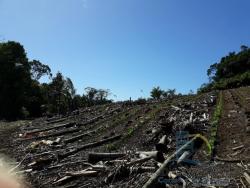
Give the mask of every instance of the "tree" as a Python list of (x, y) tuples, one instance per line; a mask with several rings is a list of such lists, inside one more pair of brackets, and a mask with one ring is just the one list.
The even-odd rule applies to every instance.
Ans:
[(34, 60), (30, 62), (29, 63), (31, 67), (31, 74), (33, 79), (37, 81), (43, 76), (45, 75), (49, 76), (50, 79), (52, 76), (51, 70), (49, 66), (47, 65), (42, 64), (41, 62), (37, 60)]
[(11, 41), (4, 43), (0, 43), (0, 105), (0, 118), (4, 118), (11, 119), (22, 116), (22, 111), (25, 106), (25, 102), (28, 97), (27, 92), (29, 87), (31, 86), (30, 67), (25, 51), (23, 47), (20, 43)]
[(86, 92), (85, 96), (86, 96), (88, 100), (90, 105), (93, 105), (96, 98), (96, 94), (98, 93), (98, 90), (94, 88), (90, 87), (86, 87), (85, 90), (85, 94)]
[(99, 89), (98, 91), (97, 89), (96, 97), (98, 101), (103, 101), (107, 100), (107, 98), (110, 94), (110, 90), (106, 89)]
[(207, 75), (209, 79), (209, 84), (203, 84), (198, 90), (198, 92), (205, 92), (216, 89), (223, 89), (232, 88), (236, 87), (249, 85), (250, 81), (250, 50), (247, 46), (243, 45), (242, 45), (239, 52), (238, 53), (234, 52), (231, 52), (227, 55), (221, 58), (220, 62), (212, 64), (207, 71)]
[(154, 99), (160, 99), (162, 96), (164, 92), (165, 91), (161, 90), (159, 86), (158, 87), (154, 87), (151, 92), (151, 97)]

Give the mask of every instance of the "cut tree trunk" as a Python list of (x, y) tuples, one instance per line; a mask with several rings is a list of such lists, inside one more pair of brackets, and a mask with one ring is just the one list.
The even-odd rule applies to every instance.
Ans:
[(168, 147), (167, 149), (167, 143), (168, 139), (167, 141), (167, 135), (164, 135), (156, 145), (155, 148), (156, 146), (156, 150), (164, 153), (167, 152)]

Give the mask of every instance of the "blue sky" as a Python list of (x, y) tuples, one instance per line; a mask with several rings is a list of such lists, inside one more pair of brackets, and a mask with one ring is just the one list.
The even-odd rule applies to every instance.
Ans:
[(117, 96), (116, 100), (143, 97), (148, 97), (153, 86), (159, 86), (163, 89), (176, 88), (178, 92), (187, 93), (190, 89), (195, 90), (203, 83), (207, 81), (206, 71), (209, 65), (219, 61), (221, 57), (232, 51), (238, 51), (242, 44), (250, 46), (250, 25), (249, 16), (250, 0), (244, 0), (111, 0), (0, 0), (0, 40), (4, 41), (11, 40), (19, 41), (25, 48), (30, 59), (37, 59), (51, 67), (53, 73), (60, 71), (66, 76), (71, 78), (74, 83), (78, 93), (82, 94), (85, 87), (90, 86), (98, 88), (108, 88)]

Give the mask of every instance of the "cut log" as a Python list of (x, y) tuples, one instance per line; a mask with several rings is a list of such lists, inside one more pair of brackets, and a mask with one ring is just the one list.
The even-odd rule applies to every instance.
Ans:
[(161, 163), (164, 162), (165, 159), (162, 152), (156, 151), (150, 151), (148, 152), (142, 151), (136, 153), (139, 154), (137, 155), (144, 157), (142, 158), (147, 157), (154, 159), (156, 161)]
[(143, 188), (150, 188), (155, 187), (155, 183), (157, 182), (157, 178), (165, 171), (167, 167), (170, 163), (171, 162), (173, 161), (175, 157), (183, 152), (183, 150), (187, 149), (197, 138), (199, 138), (200, 135), (196, 135), (196, 136), (185, 144), (170, 156), (166, 159), (162, 165), (151, 177), (144, 185)]
[(96, 163), (100, 161), (108, 161), (112, 160), (126, 156), (126, 154), (124, 153), (89, 153), (88, 158), (88, 162), (92, 163)]
[(71, 155), (76, 154), (76, 153), (85, 149), (94, 147), (99, 146), (108, 142), (114, 141), (120, 139), (122, 135), (116, 135), (118, 136), (114, 136), (106, 139), (101, 140), (97, 142), (90, 143), (76, 148), (71, 150), (71, 151), (68, 152), (63, 154), (58, 154), (58, 157), (62, 159), (63, 158), (65, 158)]
[(164, 135), (160, 140), (155, 146), (157, 151), (163, 152), (163, 153), (167, 152), (168, 148), (167, 147), (167, 142), (168, 140), (167, 135)]
[(183, 162), (185, 162), (185, 160), (189, 158), (192, 154), (190, 151), (185, 151), (179, 158), (177, 161), (177, 164), (179, 164)]

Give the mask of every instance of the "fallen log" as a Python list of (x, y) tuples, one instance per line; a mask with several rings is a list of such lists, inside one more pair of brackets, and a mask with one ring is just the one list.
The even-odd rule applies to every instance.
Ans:
[(183, 162), (193, 154), (189, 151), (185, 151), (179, 158), (177, 161), (177, 164), (179, 164)]
[(97, 142), (90, 143), (76, 148), (71, 150), (71, 151), (68, 152), (63, 154), (58, 154), (58, 157), (62, 159), (63, 158), (65, 158), (71, 155), (75, 154), (80, 151), (85, 149), (94, 147), (99, 146), (108, 142), (114, 141), (120, 139), (122, 135), (116, 135), (118, 136), (114, 136), (106, 139), (101, 140)]
[(52, 124), (61, 122), (66, 120), (69, 118), (59, 118), (61, 119), (55, 119), (53, 120), (47, 119), (47, 122), (48, 120), (47, 124)]
[(200, 135), (198, 133), (197, 135), (185, 144), (170, 156), (166, 159), (162, 165), (151, 177), (144, 185), (143, 188), (149, 188), (156, 187), (154, 186), (157, 181), (157, 179), (165, 170), (170, 163), (171, 162), (173, 161), (176, 156), (181, 154), (183, 151), (184, 150), (188, 148), (197, 138), (199, 138)]
[(51, 127), (46, 128), (37, 130), (31, 131), (24, 133), (27, 135), (31, 135), (36, 133), (43, 132), (55, 129), (64, 128), (62, 127), (68, 128), (73, 126), (77, 124), (74, 122), (70, 122), (68, 123), (62, 124)]
[(136, 153), (143, 158), (148, 157), (151, 159), (151, 158), (158, 162), (162, 163), (162, 161), (163, 163), (165, 159), (162, 152), (156, 151), (152, 151), (144, 152), (146, 151), (141, 151)]
[(126, 154), (124, 153), (89, 153), (88, 158), (88, 162), (92, 163), (96, 163), (100, 161), (108, 161), (112, 160), (126, 156)]
[(55, 137), (63, 135), (72, 133), (77, 132), (78, 132), (82, 129), (78, 128), (74, 128), (74, 129), (59, 131), (51, 134), (41, 136), (33, 137), (25, 139), (19, 140), (22, 141), (34, 140), (45, 139), (51, 137)]
[(64, 143), (71, 143), (82, 138), (86, 136), (90, 136), (91, 134), (95, 133), (103, 127), (100, 127), (96, 129), (95, 130), (84, 133), (73, 137), (68, 139), (64, 140)]

